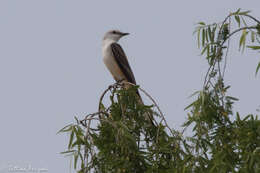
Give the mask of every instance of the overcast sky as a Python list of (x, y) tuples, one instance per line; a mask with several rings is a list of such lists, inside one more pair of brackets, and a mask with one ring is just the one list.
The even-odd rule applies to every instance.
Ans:
[[(34, 168), (47, 168), (49, 173), (70, 172), (69, 158), (65, 158), (58, 153), (66, 149), (68, 139), (67, 135), (56, 135), (57, 130), (74, 121), (73, 117), (77, 116), (82, 118), (85, 114), (97, 111), (99, 96), (106, 87), (114, 82), (111, 76), (103, 64), (101, 52), (101, 40), (106, 31), (114, 28), (131, 34), (119, 41), (128, 57), (138, 83), (156, 99), (170, 124), (171, 128), (180, 129), (186, 118), (186, 113), (183, 109), (193, 100), (188, 98), (194, 91), (202, 89), (202, 80), (207, 69), (206, 61), (199, 54), (195, 38), (192, 34), (196, 22), (203, 21), (210, 23), (220, 21), (230, 12), (240, 8), (252, 11), (253, 16), (260, 18), (260, 0), (244, 0), (192, 1), (159, 1), (145, 0), (141, 1), (133, 0), (127, 2), (119, 1), (48, 0), (0, 0), (0, 142), (0, 173), (6, 173), (11, 166), (25, 167), (29, 165)], [(230, 91), (232, 95), (241, 99), (234, 108), (243, 114), (255, 113), (260, 104), (259, 99), (260, 77), (254, 77), (256, 65), (260, 59), (260, 55), (247, 50), (243, 55), (237, 53), (238, 47), (236, 40), (230, 51), (226, 76), (226, 81), (233, 86)]]

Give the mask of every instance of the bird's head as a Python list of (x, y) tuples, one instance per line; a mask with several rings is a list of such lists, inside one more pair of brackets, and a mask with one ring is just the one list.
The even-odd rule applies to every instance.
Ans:
[(121, 32), (118, 30), (111, 30), (107, 32), (106, 33), (103, 39), (104, 40), (108, 40), (106, 39), (112, 40), (116, 42), (122, 37), (128, 35), (129, 35), (129, 33), (125, 33)]

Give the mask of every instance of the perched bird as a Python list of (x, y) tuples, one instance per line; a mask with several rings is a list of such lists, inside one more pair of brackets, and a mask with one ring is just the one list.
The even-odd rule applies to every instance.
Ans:
[(130, 33), (123, 33), (117, 30), (111, 30), (106, 33), (103, 39), (102, 46), (103, 60), (106, 66), (112, 75), (114, 79), (118, 82), (118, 81), (122, 81), (124, 80), (131, 83), (136, 84), (135, 78), (133, 73), (126, 56), (121, 46), (117, 43), (121, 37), (128, 35)]
[[(129, 35), (129, 33), (124, 33), (117, 30), (111, 30), (107, 32), (106, 32), (104, 37), (102, 41), (102, 48), (103, 60), (106, 66), (112, 75), (113, 77), (117, 82), (122, 81), (126, 81), (136, 85), (136, 81), (132, 70), (127, 59), (127, 57), (124, 52), (122, 48), (117, 42), (124, 36)], [(139, 97), (139, 101), (142, 105), (143, 103), (142, 99), (138, 91), (137, 92), (137, 93)], [(153, 122), (153, 119), (150, 114), (146, 115), (151, 121), (151, 122), (154, 126)]]

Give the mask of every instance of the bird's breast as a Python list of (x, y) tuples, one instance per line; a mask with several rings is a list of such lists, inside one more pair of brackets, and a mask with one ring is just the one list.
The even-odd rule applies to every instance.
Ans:
[(103, 46), (102, 51), (103, 55), (103, 59), (104, 63), (112, 75), (115, 80), (117, 81), (125, 79), (125, 76), (120, 68), (113, 55), (110, 45), (106, 46)]

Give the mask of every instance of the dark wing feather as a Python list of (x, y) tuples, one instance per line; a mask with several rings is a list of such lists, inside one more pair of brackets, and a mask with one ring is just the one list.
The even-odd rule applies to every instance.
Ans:
[(127, 79), (126, 80), (131, 83), (136, 84), (135, 78), (133, 73), (129, 64), (126, 56), (122, 48), (119, 44), (115, 43), (112, 43), (111, 46), (112, 52), (114, 56), (117, 63)]

